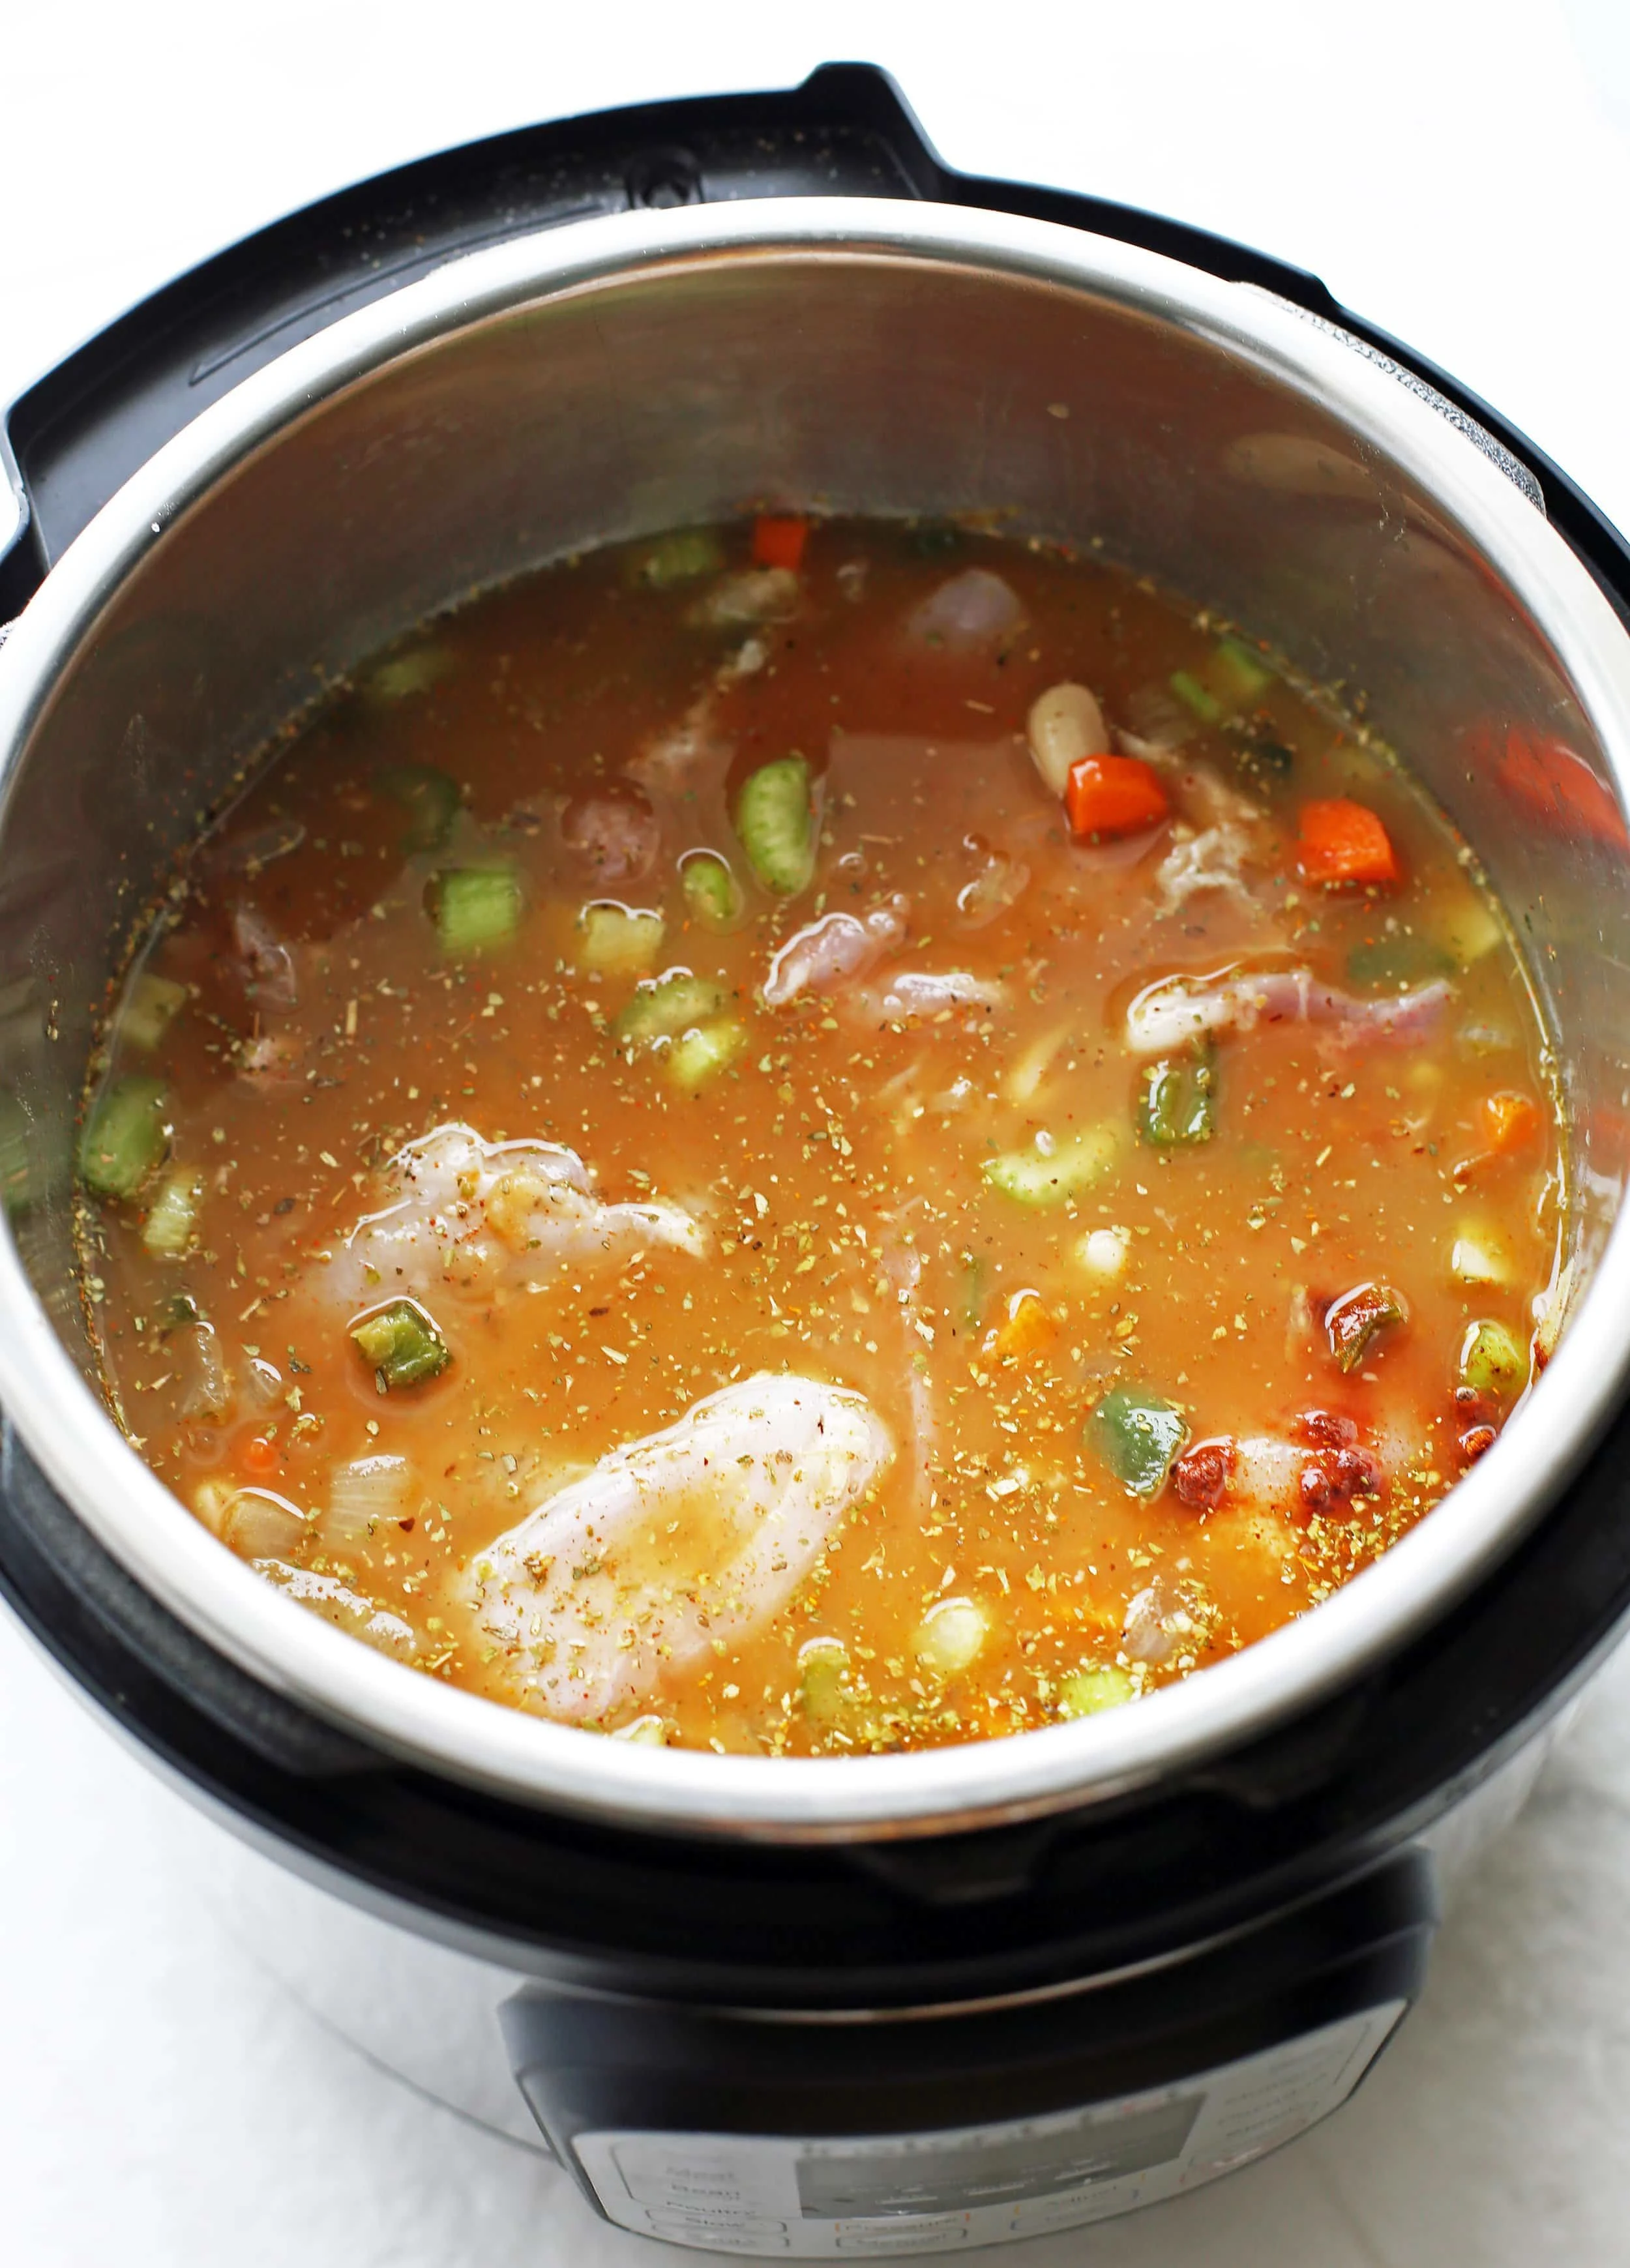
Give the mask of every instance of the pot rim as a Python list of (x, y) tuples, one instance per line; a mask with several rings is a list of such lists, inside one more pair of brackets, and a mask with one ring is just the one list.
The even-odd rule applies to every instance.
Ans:
[[(810, 1759), (750, 1757), (646, 1748), (524, 1714), (392, 1663), (287, 1600), (222, 1546), (139, 1458), (57, 1336), (23, 1269), (9, 1225), (0, 1238), (0, 1403), (33, 1457), (93, 1536), (146, 1592), (254, 1679), (401, 1760), (508, 1798), (652, 1830), (793, 1841), (943, 1834), (1099, 1802), (1170, 1778), (1265, 1734), (1337, 1692), (1416, 1636), (1497, 1565), (1552, 1504), (1620, 1403), (1630, 1363), (1630, 1227), (1620, 1217), (1545, 1375), (1492, 1450), (1415, 1528), (1317, 1609), (1201, 1674), (1113, 1712), (1003, 1738), (898, 1756)], [(1602, 742), (1621, 802), (1630, 806), (1630, 640), (1586, 568), (1517, 488), (1437, 410), (1338, 334), (1255, 286), (1227, 282), (1125, 243), (1022, 216), (894, 200), (787, 198), (604, 217), (540, 232), (463, 256), (295, 346), (210, 406), (136, 473), (63, 554), (0, 650), (0, 825), (11, 803), (26, 743), (60, 674), (116, 589), (190, 505), (283, 428), (346, 387), (460, 329), (538, 303), (718, 260), (853, 257), (948, 265), (1088, 293), (1164, 320), (1246, 360), (1327, 411), (1426, 490), (1516, 593), (1560, 660)]]

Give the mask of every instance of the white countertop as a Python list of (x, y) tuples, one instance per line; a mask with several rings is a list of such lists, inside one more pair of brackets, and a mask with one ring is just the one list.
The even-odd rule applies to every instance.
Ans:
[[(943, 8), (834, 0), (812, 18), (715, 0), (700, 11), (642, 0), (597, 11), (498, 4), (164, 0), (138, 10), (89, 0), (77, 8), (14, 10), (0, 39), (0, 401), (144, 291), (252, 226), (386, 164), (535, 118), (675, 92), (793, 83), (820, 60), (862, 56), (890, 66), (945, 157), (961, 166), (1078, 187), (1199, 221), (1315, 269), (1339, 297), (1464, 378), (1567, 468), (1621, 526), (1630, 525), (1630, 297), (1623, 289), (1623, 229), (1630, 207), (1630, 11), (1622, 1), (1259, 1)], [(703, 2257), (646, 2245), (594, 2221), (558, 2173), (417, 2097), (317, 2026), (207, 1920), (183, 1873), (179, 1803), (79, 1707), (0, 1615), (0, 2257), (29, 2268), (622, 2268)], [(1199, 2257), (1211, 2268), (1462, 2268), (1621, 2262), (1630, 2246), (1630, 1656), (1606, 1673), (1526, 1812), (1486, 1862), (1442, 1932), (1426, 1997), (1354, 2102), (1310, 2138), (1228, 2182), (1147, 2215), (1026, 2248), (1032, 2268), (1138, 2268)]]

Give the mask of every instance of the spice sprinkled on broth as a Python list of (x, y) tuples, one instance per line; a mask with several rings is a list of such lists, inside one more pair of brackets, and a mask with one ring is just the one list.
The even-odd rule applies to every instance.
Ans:
[(1285, 681), (1260, 651), (1100, 563), (958, 530), (777, 518), (603, 551), (477, 600), (373, 664), (280, 746), (186, 865), (114, 1012), (80, 1137), (82, 1261), (110, 1401), (144, 1456), (221, 1539), (305, 1609), (424, 1674), (616, 1736), (748, 1753), (849, 1753), (964, 1742), (1101, 1711), (1219, 1660), (1313, 1607), (1419, 1520), (1493, 1441), (1549, 1349), (1563, 1169), (1543, 1041), (1513, 944), (1464, 852), (1387, 754)]

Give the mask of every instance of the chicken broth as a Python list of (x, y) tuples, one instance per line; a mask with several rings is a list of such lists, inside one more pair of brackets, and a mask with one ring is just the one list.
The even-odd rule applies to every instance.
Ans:
[(1430, 1510), (1509, 1416), (1555, 1331), (1561, 1157), (1542, 1037), (1516, 953), (1467, 854), (1383, 747), (1288, 681), (1264, 652), (1091, 558), (955, 529), (775, 519), (602, 551), (479, 599), (389, 652), (284, 739), (186, 864), (123, 988), (93, 1070), (80, 1147), (84, 1289), (111, 1406), (144, 1457), (225, 1543), (299, 1602), (420, 1671), (557, 1719), (641, 1740), (772, 1755), (902, 1749), (1010, 1733), (1114, 1705), (1222, 1658), (1314, 1607)]

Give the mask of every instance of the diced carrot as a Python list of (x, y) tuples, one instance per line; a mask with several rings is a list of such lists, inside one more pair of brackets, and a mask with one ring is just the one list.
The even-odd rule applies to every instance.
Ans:
[(1299, 869), (1305, 880), (1330, 885), (1394, 883), (1401, 873), (1396, 854), (1383, 822), (1369, 808), (1346, 798), (1310, 801), (1302, 807), (1296, 850)]
[(1501, 1091), (1482, 1098), (1478, 1113), (1490, 1150), (1503, 1156), (1524, 1149), (1537, 1138), (1542, 1122), (1538, 1106), (1529, 1094), (1514, 1091)]
[(985, 1334), (982, 1350), (989, 1356), (1022, 1359), (1042, 1351), (1058, 1336), (1058, 1324), (1038, 1294), (1027, 1289), (1012, 1294), (1004, 1321)]
[(243, 1464), (252, 1473), (263, 1476), (274, 1469), (277, 1462), (277, 1454), (274, 1443), (263, 1435), (250, 1438), (243, 1451)]
[(1140, 759), (1110, 754), (1084, 755), (1069, 767), (1065, 800), (1071, 829), (1077, 837), (1112, 838), (1140, 831), (1165, 820), (1170, 806), (1162, 780), (1150, 765)]
[(787, 516), (760, 516), (755, 522), (751, 556), (757, 565), (798, 571), (801, 563), (809, 526), (803, 519)]

